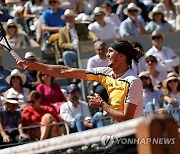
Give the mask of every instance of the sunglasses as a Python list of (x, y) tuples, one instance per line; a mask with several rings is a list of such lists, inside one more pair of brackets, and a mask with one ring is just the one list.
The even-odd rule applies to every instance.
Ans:
[(162, 37), (160, 36), (154, 36), (153, 35), (152, 40), (162, 39)]
[(147, 60), (146, 63), (150, 63), (149, 62), (153, 63), (157, 62), (154, 60)]
[(12, 76), (11, 79), (22, 79), (18, 76)]
[(172, 80), (169, 80), (168, 83), (174, 82), (178, 82), (178, 80), (176, 79)]
[(139, 78), (142, 80), (148, 80), (150, 78), (148, 77), (144, 76)]
[(137, 12), (139, 11), (135, 9), (132, 9), (128, 10), (128, 12)]
[(34, 103), (36, 101), (33, 100), (29, 100), (28, 103)]
[(48, 2), (50, 3), (48, 4), (52, 4), (58, 2), (55, 0), (53, 0)]
[(8, 28), (18, 28), (15, 26), (8, 26)]

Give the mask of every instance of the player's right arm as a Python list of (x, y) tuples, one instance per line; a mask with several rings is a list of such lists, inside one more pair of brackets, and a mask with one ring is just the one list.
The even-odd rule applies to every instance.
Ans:
[(18, 64), (19, 65), (22, 67), (22, 65), (26, 65), (27, 67), (27, 69), (39, 71), (45, 74), (47, 74), (57, 78), (75, 78), (80, 79), (87, 80), (86, 73), (84, 69), (74, 68), (69, 67), (61, 65), (52, 65), (46, 64), (35, 62), (30, 62), (26, 60), (21, 60), (23, 61), (19, 61)]

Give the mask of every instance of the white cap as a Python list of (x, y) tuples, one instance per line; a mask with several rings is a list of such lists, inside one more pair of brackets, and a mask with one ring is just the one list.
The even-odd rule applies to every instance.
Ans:
[(96, 7), (93, 12), (95, 16), (96, 15), (101, 14), (103, 13), (104, 15), (104, 10), (100, 7)]
[(31, 58), (35, 58), (37, 56), (32, 52), (26, 52), (25, 57), (23, 58), (27, 59)]

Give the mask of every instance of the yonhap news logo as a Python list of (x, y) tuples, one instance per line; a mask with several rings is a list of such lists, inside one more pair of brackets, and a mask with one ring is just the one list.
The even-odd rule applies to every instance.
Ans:
[(108, 148), (112, 146), (113, 145), (115, 140), (114, 141), (114, 136), (111, 134), (104, 134), (101, 138), (101, 143), (104, 148)]
[(128, 144), (159, 144), (163, 145), (170, 144), (175, 144), (175, 138), (128, 138), (124, 137), (118, 138), (115, 137), (111, 134), (104, 134), (101, 138), (101, 143), (104, 148), (108, 148), (112, 146), (114, 144), (120, 145), (121, 144), (125, 144), (123, 145)]

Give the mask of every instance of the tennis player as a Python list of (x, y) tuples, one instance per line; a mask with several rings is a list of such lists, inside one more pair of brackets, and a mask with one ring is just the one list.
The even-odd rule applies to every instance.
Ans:
[(138, 57), (141, 53), (141, 51), (133, 48), (130, 42), (124, 40), (120, 40), (114, 42), (109, 46), (107, 56), (109, 62), (107, 67), (101, 67), (89, 69), (70, 68), (70, 67), (59, 65), (51, 65), (35, 62), (30, 62), (26, 60), (19, 61), (18, 63), (21, 67), (24, 63), (28, 68), (28, 69), (35, 70), (48, 74), (57, 78), (76, 78), (86, 80), (94, 80), (100, 82), (106, 89), (108, 93), (110, 101), (110, 105), (107, 104), (98, 94), (94, 94), (94, 96), (87, 96), (89, 100), (92, 107), (97, 108), (101, 108), (107, 112), (115, 121), (119, 122), (123, 121), (142, 116), (143, 115), (142, 100), (142, 94), (143, 90), (141, 81), (131, 67), (132, 60), (138, 61)]

